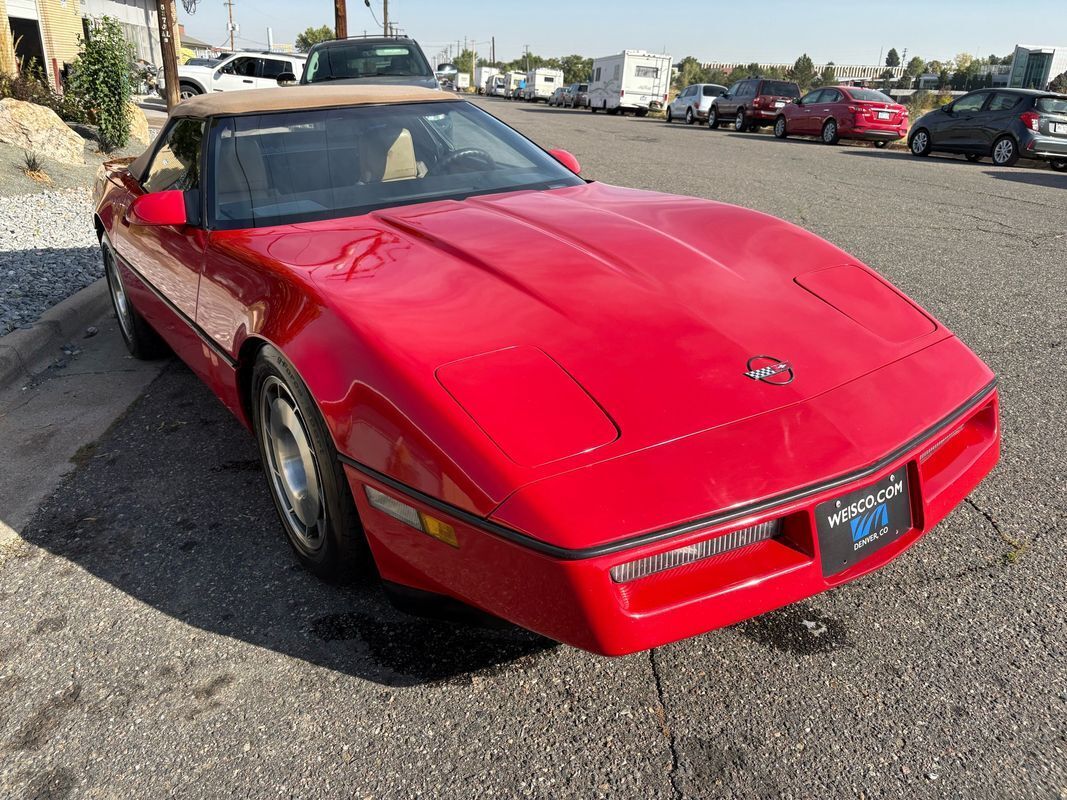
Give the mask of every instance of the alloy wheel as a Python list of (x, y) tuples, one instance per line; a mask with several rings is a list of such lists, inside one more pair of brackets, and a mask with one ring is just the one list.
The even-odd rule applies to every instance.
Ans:
[(1010, 164), (1015, 152), (1015, 145), (1013, 140), (1005, 137), (1000, 140), (994, 145), (993, 156), (994, 163), (1001, 166)]
[(912, 152), (917, 155), (924, 155), (927, 151), (929, 147), (929, 137), (926, 131), (923, 130), (916, 133), (912, 139), (911, 146)]
[(114, 310), (124, 336), (127, 340), (131, 340), (134, 335), (132, 316), (130, 306), (121, 277), (117, 269), (113, 257), (105, 248), (104, 252), (105, 272)]
[(325, 506), (318, 469), (308, 430), (295, 400), (284, 382), (272, 375), (265, 380), (260, 391), (260, 435), (268, 464), (270, 484), (282, 513), (282, 518), (291, 535), (304, 551), (315, 552), (324, 545), (326, 530)]
[(735, 118), (735, 130), (739, 132), (743, 132), (745, 128), (745, 114), (743, 109), (739, 109)]
[(774, 133), (777, 138), (786, 138), (787, 134), (786, 122), (784, 117), (780, 117), (775, 121)]

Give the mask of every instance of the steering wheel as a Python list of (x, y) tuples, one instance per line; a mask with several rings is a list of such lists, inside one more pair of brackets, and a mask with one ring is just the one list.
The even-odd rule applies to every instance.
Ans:
[[(495, 166), (495, 161), (489, 153), (478, 148), (462, 148), (453, 151), (441, 158), (432, 168), (428, 170), (428, 174), (447, 174), (464, 171), (471, 172), (492, 170)], [(464, 162), (469, 162), (469, 167), (457, 170), (453, 168), (460, 166)]]

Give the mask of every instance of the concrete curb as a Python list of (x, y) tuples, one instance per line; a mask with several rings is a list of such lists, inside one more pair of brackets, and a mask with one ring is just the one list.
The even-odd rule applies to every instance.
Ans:
[(101, 278), (49, 309), (37, 321), (27, 328), (16, 329), (0, 338), (0, 386), (7, 386), (16, 380), (28, 378), (40, 370), (57, 354), (53, 352), (65, 343), (78, 340), (84, 335), (84, 330), (104, 317), (110, 311), (110, 299), (105, 278)]

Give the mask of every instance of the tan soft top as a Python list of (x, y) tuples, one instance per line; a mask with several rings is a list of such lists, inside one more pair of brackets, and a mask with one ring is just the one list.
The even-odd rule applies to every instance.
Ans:
[[(317, 86), (309, 85), (211, 93), (196, 96), (179, 103), (170, 113), (170, 119), (189, 117), (201, 118), (244, 114), (295, 111), (365, 105), (421, 102), (460, 101), (459, 97), (448, 92), (418, 87), (329, 83)], [(155, 141), (126, 169), (138, 180), (142, 179), (155, 146)]]

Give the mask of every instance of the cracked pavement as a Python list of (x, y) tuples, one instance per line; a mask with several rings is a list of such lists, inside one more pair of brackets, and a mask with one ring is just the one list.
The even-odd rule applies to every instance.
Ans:
[(23, 534), (27, 544), (0, 569), (0, 797), (302, 797), (870, 797), (1064, 798), (1067, 794), (1067, 538), (1064, 531), (1067, 383), (1058, 377), (1067, 323), (1067, 176), (1025, 167), (1007, 170), (953, 158), (914, 159), (906, 153), (817, 143), (490, 101), (483, 105), (541, 143), (574, 151), (593, 179), (737, 202), (805, 225), (874, 266), (950, 326), (1001, 376), (1004, 452), (999, 468), (929, 536), (885, 569), (840, 589), (727, 629), (613, 661), (564, 647), (512, 628), (478, 628), (406, 616), (390, 607), (366, 577), (345, 588), (323, 584), (297, 567), (281, 537), (250, 438), (181, 364), (171, 364), (45, 503)]

